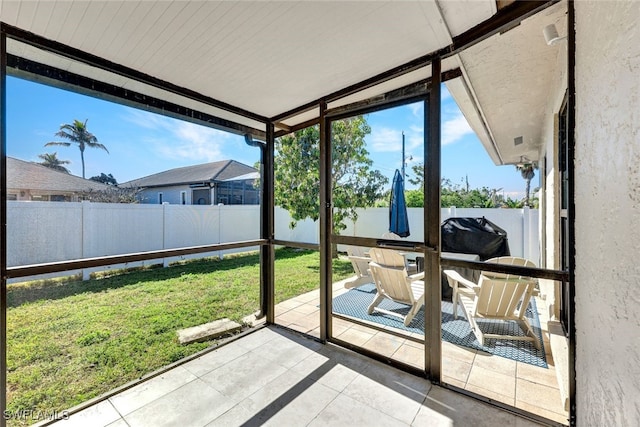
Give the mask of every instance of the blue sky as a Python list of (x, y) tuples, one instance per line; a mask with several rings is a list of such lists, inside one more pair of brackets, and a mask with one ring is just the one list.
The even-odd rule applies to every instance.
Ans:
[[(87, 127), (110, 152), (91, 148), (85, 151), (86, 177), (111, 173), (120, 183), (172, 168), (220, 160), (233, 159), (252, 165), (259, 160), (259, 150), (246, 146), (242, 137), (113, 103), (12, 77), (7, 77), (7, 155), (24, 160), (39, 162), (38, 154), (57, 152), (58, 158), (72, 162), (68, 167), (72, 174), (81, 176), (81, 162), (78, 147), (43, 147), (47, 142), (59, 140), (55, 135), (62, 123), (88, 119)], [(524, 193), (524, 181), (513, 166), (495, 166), (474, 134), (447, 91), (443, 87), (442, 134), (442, 176), (462, 185), (467, 175), (471, 188), (487, 187), (501, 190), (507, 195), (521, 197)], [(373, 132), (366, 137), (367, 147), (376, 168), (389, 177), (401, 165), (402, 131), (405, 135), (407, 157), (412, 156), (414, 160), (408, 160), (407, 175), (411, 175), (411, 165), (419, 161), (423, 150), (423, 109), (421, 103), (370, 114), (366, 117)], [(537, 173), (531, 186), (537, 186)]]

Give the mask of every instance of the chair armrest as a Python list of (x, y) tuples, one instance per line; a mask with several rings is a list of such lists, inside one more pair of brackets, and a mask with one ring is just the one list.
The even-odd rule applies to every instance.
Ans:
[(443, 272), (448, 278), (471, 289), (474, 289), (479, 287), (478, 285), (472, 282), (460, 275), (461, 274), (454, 270), (444, 270)]
[(421, 272), (411, 275), (408, 276), (408, 277), (411, 281), (420, 280), (424, 278), (425, 272)]
[(346, 257), (350, 260), (361, 261), (371, 262), (371, 258), (367, 257), (351, 255), (350, 255)]

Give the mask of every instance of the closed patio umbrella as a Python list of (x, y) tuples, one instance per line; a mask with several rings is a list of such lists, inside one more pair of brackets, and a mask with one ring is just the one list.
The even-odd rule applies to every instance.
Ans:
[(389, 219), (390, 220), (389, 231), (401, 237), (406, 237), (410, 235), (406, 202), (404, 194), (404, 184), (402, 176), (398, 169), (396, 170), (394, 175), (391, 192)]

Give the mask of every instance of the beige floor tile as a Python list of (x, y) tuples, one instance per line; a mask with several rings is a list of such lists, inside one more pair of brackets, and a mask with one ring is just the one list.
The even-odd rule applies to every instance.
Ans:
[(475, 386), (499, 393), (510, 398), (515, 398), (516, 388), (516, 380), (514, 375), (506, 375), (480, 367), (474, 364), (469, 375), (467, 386)]
[(319, 301), (319, 295), (320, 297), (319, 289), (317, 289), (300, 295), (295, 299), (298, 300), (303, 301), (306, 303), (312, 303), (315, 305), (317, 305)]
[(481, 352), (476, 355), (474, 362), (474, 366), (478, 366), (482, 368), (496, 372), (501, 374), (515, 377), (516, 373), (517, 362), (513, 360), (493, 355), (488, 355), (485, 353)]
[[(377, 329), (372, 328), (368, 326), (356, 323), (352, 323), (352, 324), (351, 328), (356, 330), (365, 332), (373, 334), (377, 333)], [(374, 325), (377, 326), (381, 326), (379, 325)]]
[(477, 351), (475, 350), (464, 347), (455, 345), (445, 341), (441, 342), (442, 350), (442, 355), (443, 361), (455, 360), (460, 361), (471, 364), (476, 357)]
[(442, 375), (442, 381), (443, 383), (458, 387), (464, 389), (466, 385), (466, 383), (452, 377), (446, 376), (447, 375)]
[(290, 323), (287, 327), (295, 331), (301, 332), (305, 334), (317, 337), (320, 337), (319, 319), (317, 314), (312, 314), (307, 316), (295, 319), (293, 323)]
[(357, 346), (361, 346), (373, 337), (373, 333), (353, 328), (350, 328), (345, 331), (336, 337), (341, 340)]
[(275, 312), (276, 316), (282, 315), (283, 314), (293, 309), (291, 309), (291, 308), (279, 305), (276, 305), (275, 308)]
[(297, 307), (305, 303), (305, 301), (301, 301), (294, 299), (290, 299), (281, 302), (277, 305), (283, 308), (292, 309)]
[(568, 414), (566, 413), (561, 414), (550, 411), (544, 408), (541, 408), (522, 401), (516, 400), (515, 406), (518, 408), (543, 417), (562, 424), (567, 425), (569, 424), (568, 419)]
[(316, 338), (320, 338), (320, 328), (318, 325), (317, 327), (307, 332), (307, 334)]
[(456, 360), (450, 360), (448, 361), (443, 361), (442, 366), (442, 374), (446, 376), (450, 377), (465, 384), (467, 383), (472, 367), (472, 364)]
[(554, 367), (543, 368), (541, 367), (531, 365), (526, 363), (518, 362), (517, 365), (517, 378), (544, 385), (554, 388), (558, 388), (557, 376)]
[(310, 314), (319, 312), (319, 307), (315, 305), (311, 304), (303, 304), (293, 309), (293, 311), (307, 315)]
[(560, 414), (565, 413), (559, 391), (558, 389), (520, 379), (517, 380), (516, 395), (516, 401), (525, 402), (536, 407)]
[(348, 329), (352, 327), (352, 323), (336, 317), (333, 317), (332, 322), (332, 335), (337, 337), (339, 335)]
[(405, 340), (391, 335), (380, 332), (376, 334), (363, 345), (363, 348), (373, 351), (379, 354), (387, 357), (391, 357), (402, 345)]
[[(507, 396), (500, 393), (500, 390), (490, 390), (486, 388), (477, 386), (475, 385), (469, 384), (464, 388), (469, 391), (488, 398), (493, 400), (513, 406), (515, 403), (515, 396)], [(486, 385), (490, 388), (491, 386), (490, 384)]]
[(310, 329), (306, 326), (300, 325), (296, 323), (292, 323), (288, 325), (286, 325), (286, 326), (294, 331), (295, 331), (307, 334), (309, 330)]
[(305, 315), (292, 310), (287, 311), (287, 312), (275, 317), (275, 323), (285, 326), (289, 326), (293, 323), (297, 323), (301, 321), (301, 319), (305, 317)]
[(405, 343), (392, 355), (392, 358), (399, 361), (416, 367), (424, 370), (424, 350), (410, 346)]
[(419, 342), (414, 341), (410, 339), (408, 339), (405, 341), (405, 345), (419, 349), (424, 350), (425, 348), (424, 343), (423, 341)]

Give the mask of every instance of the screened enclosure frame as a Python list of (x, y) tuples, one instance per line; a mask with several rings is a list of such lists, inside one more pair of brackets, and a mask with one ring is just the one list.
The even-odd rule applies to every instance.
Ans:
[[(274, 149), (276, 137), (316, 124), (320, 125), (320, 245), (320, 309), (321, 341), (338, 342), (329, 335), (331, 324), (331, 243), (347, 242), (331, 232), (331, 164), (329, 127), (331, 120), (348, 111), (353, 105), (341, 111), (327, 109), (330, 103), (427, 66), (432, 68), (431, 87), (425, 102), (425, 144), (426, 159), (433, 159), (426, 171), (430, 182), (440, 181), (440, 83), (454, 75), (455, 71), (441, 72), (442, 61), (512, 26), (558, 1), (518, 2), (497, 12), (493, 17), (453, 38), (451, 45), (413, 60), (273, 117), (266, 117), (155, 78), (96, 56), (0, 22), (0, 183), (2, 190), (0, 201), (0, 271), (2, 278), (0, 294), (0, 379), (2, 390), (0, 397), (0, 412), (7, 408), (7, 280), (31, 275), (102, 266), (172, 256), (202, 253), (217, 250), (260, 246), (260, 313), (270, 325), (275, 322), (274, 277), (275, 246), (289, 242), (274, 239)], [(239, 134), (248, 134), (264, 141), (261, 151), (262, 172), (260, 238), (256, 240), (109, 256), (7, 268), (7, 145), (6, 136), (7, 114), (6, 79), (7, 73), (88, 94), (131, 106)], [(425, 269), (439, 277), (440, 266), (479, 268), (490, 271), (521, 274), (575, 283), (575, 228), (573, 174), (574, 167), (575, 105), (575, 38), (573, 1), (568, 1), (568, 81), (569, 219), (569, 271), (562, 271), (506, 266), (489, 266), (485, 264), (440, 258), (440, 221), (428, 221), (421, 249), (425, 256)], [(262, 130), (154, 97), (125, 90), (88, 77), (68, 72), (21, 58), (7, 51), (7, 38), (17, 40), (40, 49), (168, 91), (264, 124)], [(575, 327), (573, 321), (575, 310), (575, 286), (569, 286), (569, 327), (570, 424), (575, 424)], [(425, 371), (420, 373), (439, 384), (441, 372), (439, 344), (425, 351)], [(431, 325), (425, 333), (432, 343), (439, 334), (440, 313), (425, 314), (425, 324)], [(319, 116), (282, 130), (284, 120), (317, 108)], [(439, 189), (425, 185), (425, 201), (439, 205)], [(361, 104), (362, 108), (386, 108), (394, 103), (404, 103), (408, 98), (396, 98), (373, 106)], [(431, 286), (428, 299), (440, 301), (440, 286)], [(347, 241), (376, 246), (377, 239), (353, 238)], [(486, 402), (490, 399), (444, 385)], [(490, 401), (495, 405), (529, 416), (526, 412)], [(300, 246), (317, 247), (309, 243)]]

